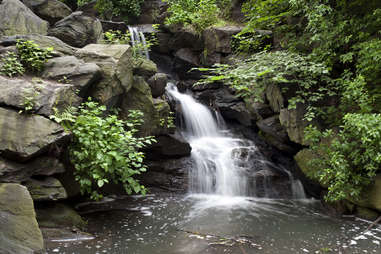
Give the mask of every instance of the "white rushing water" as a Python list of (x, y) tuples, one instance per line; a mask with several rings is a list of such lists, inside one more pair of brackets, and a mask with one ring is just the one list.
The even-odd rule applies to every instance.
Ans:
[(296, 198), (305, 198), (304, 192), (300, 181), (294, 180), (291, 174), (287, 170), (280, 168), (268, 161), (264, 159), (253, 142), (248, 140), (235, 137), (231, 132), (227, 130), (221, 116), (217, 112), (213, 113), (210, 109), (198, 102), (191, 96), (186, 94), (180, 93), (174, 85), (169, 83), (167, 87), (168, 94), (180, 105), (182, 114), (184, 119), (185, 128), (183, 132), (184, 137), (190, 144), (192, 148), (192, 157), (196, 165), (192, 168), (190, 176), (190, 193), (198, 193), (215, 194), (225, 196), (256, 196), (258, 193), (257, 189), (261, 189), (264, 193), (263, 197), (271, 197), (271, 187), (267, 180), (265, 175), (261, 175), (263, 180), (261, 186), (257, 186), (256, 178), (253, 175), (253, 168), (256, 162), (256, 168), (264, 169), (269, 168), (276, 168), (290, 178), (292, 184), (291, 188), (292, 196)]
[(145, 56), (148, 60), (149, 58), (149, 54), (147, 46), (145, 37), (143, 32), (139, 31), (140, 30), (136, 27), (128, 26), (129, 31), (131, 39), (132, 46), (137, 48), (138, 51), (140, 55)]

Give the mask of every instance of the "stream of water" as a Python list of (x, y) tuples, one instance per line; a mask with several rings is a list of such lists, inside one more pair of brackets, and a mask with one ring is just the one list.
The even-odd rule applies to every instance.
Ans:
[[(276, 165), (266, 160), (252, 141), (238, 137), (228, 130), (219, 116), (195, 100), (190, 95), (179, 93), (174, 85), (169, 85), (167, 91), (170, 97), (178, 102), (184, 123), (182, 134), (192, 147), (192, 157), (196, 163), (190, 170), (189, 195), (149, 195), (145, 197), (138, 196), (121, 198), (110, 202), (111, 211), (86, 215), (89, 222), (89, 232), (95, 235), (95, 239), (88, 241), (68, 241), (69, 239), (54, 239), (47, 243), (46, 253), (76, 253), (85, 254), (89, 253), (152, 254), (198, 254), (209, 253), (220, 254), (224, 253), (239, 254), (266, 253), (282, 254), (309, 253), (380, 253), (381, 229), (378, 225), (366, 231), (370, 223), (353, 218), (342, 219), (326, 216), (319, 200), (306, 199), (301, 183), (280, 165)], [(280, 183), (276, 179), (283, 179)]]

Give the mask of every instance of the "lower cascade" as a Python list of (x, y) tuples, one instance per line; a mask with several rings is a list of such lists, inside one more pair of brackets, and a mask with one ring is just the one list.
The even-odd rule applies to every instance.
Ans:
[[(214, 194), (224, 196), (247, 196), (273, 198), (285, 197), (285, 193), (289, 193), (288, 197), (295, 198), (306, 198), (301, 182), (293, 177), (290, 172), (284, 168), (269, 161), (263, 156), (253, 141), (238, 137), (227, 128), (218, 112), (213, 112), (208, 108), (194, 99), (191, 95), (180, 93), (175, 85), (169, 83), (167, 87), (167, 91), (170, 97), (179, 103), (185, 126), (182, 134), (192, 147), (192, 157), (194, 165), (190, 173), (189, 191), (193, 193)], [(277, 188), (272, 183), (272, 173), (283, 175), (289, 179), (287, 184)]]

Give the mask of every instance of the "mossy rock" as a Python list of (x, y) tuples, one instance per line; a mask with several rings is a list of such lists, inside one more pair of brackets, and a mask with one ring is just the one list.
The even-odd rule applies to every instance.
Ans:
[(37, 218), (38, 224), (39, 222), (40, 227), (55, 228), (70, 228), (74, 227), (79, 229), (84, 230), (87, 225), (87, 222), (83, 220), (81, 216), (73, 209), (69, 206), (64, 204), (58, 203), (51, 203), (46, 205), (38, 207), (36, 210)]
[(357, 206), (356, 209), (355, 214), (356, 216), (367, 220), (374, 221), (381, 215), (376, 211), (368, 208)]
[(359, 206), (376, 210), (376, 211), (381, 212), (381, 174), (378, 174), (374, 179), (374, 183), (364, 189), (362, 195), (361, 193), (360, 198), (356, 199), (357, 200), (349, 199), (349, 200)]

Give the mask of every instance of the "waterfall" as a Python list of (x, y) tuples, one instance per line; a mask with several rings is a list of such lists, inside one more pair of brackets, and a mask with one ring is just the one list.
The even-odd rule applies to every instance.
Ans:
[[(192, 148), (191, 155), (195, 164), (190, 171), (189, 189), (191, 193), (197, 193), (216, 194), (224, 196), (257, 196), (260, 187), (265, 193), (261, 196), (268, 197), (276, 197), (271, 190), (271, 185), (265, 175), (257, 172), (262, 172), (266, 169), (275, 169), (281, 172), (286, 170), (276, 166), (266, 160), (252, 141), (245, 139), (238, 138), (228, 130), (221, 116), (218, 112), (212, 112), (209, 108), (198, 102), (190, 95), (184, 94), (179, 92), (174, 84), (170, 83), (167, 86), (167, 92), (170, 98), (174, 100), (180, 105), (185, 127), (182, 133), (184, 137), (190, 144)], [(294, 194), (294, 191), (304, 192), (301, 185), (295, 186), (291, 175), (289, 178), (291, 183), (290, 190), (294, 198), (303, 198), (303, 194)], [(260, 174), (262, 186), (258, 186), (257, 177)], [(290, 174), (288, 171), (283, 173), (287, 178)]]
[(138, 52), (141, 56), (145, 56), (148, 60), (149, 58), (149, 54), (146, 41), (145, 36), (143, 32), (139, 31), (139, 28), (137, 27), (128, 26), (128, 29), (130, 34), (132, 46), (136, 48)]

